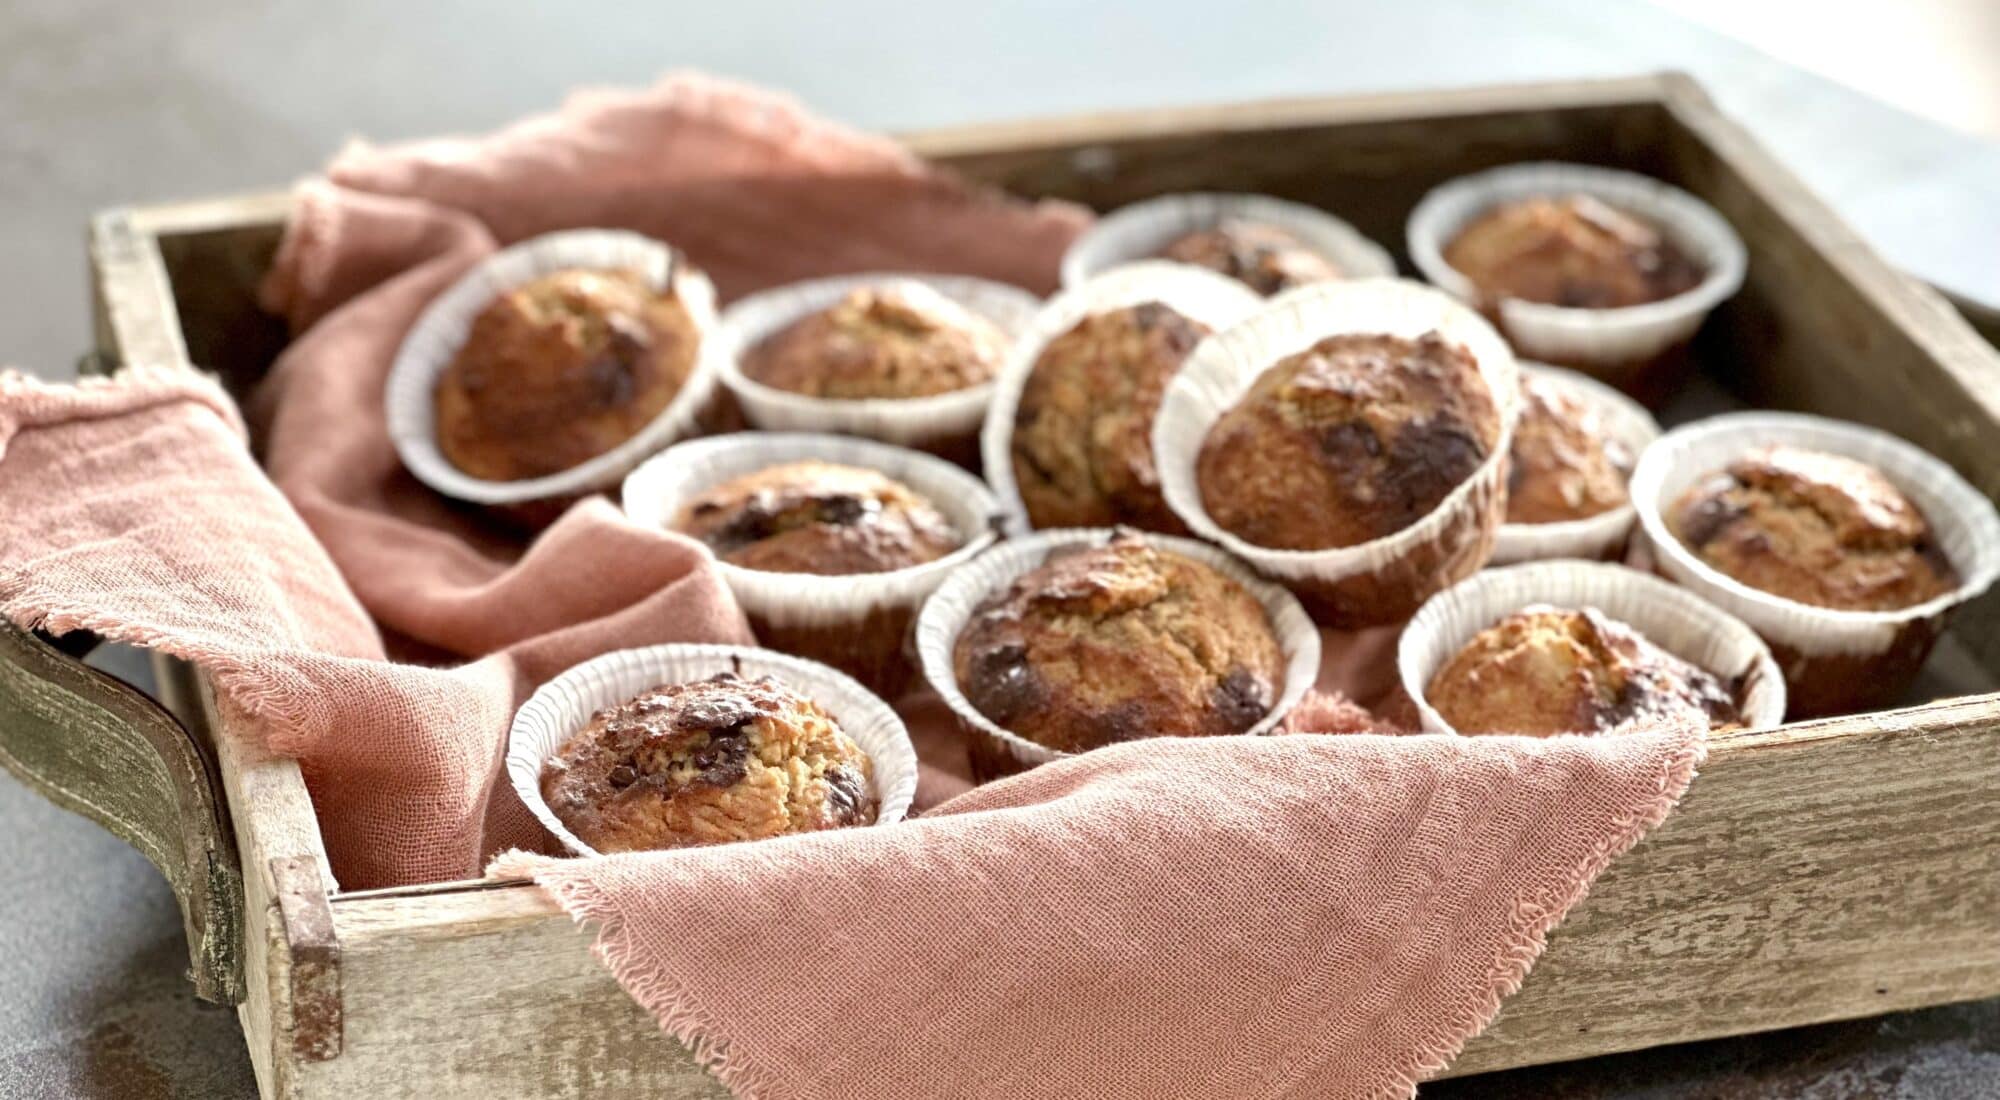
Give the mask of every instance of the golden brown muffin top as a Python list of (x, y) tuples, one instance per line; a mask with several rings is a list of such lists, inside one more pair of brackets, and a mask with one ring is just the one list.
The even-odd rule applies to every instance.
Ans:
[(1462, 733), (1508, 733), (1541, 736), (1558, 734), (1635, 732), (1696, 724), (1705, 729), (1737, 728), (1742, 724), (1734, 686), (1657, 646), (1629, 626), (1592, 609), (1572, 610), (1537, 604), (1518, 611), (1480, 632), (1431, 678), (1425, 698), (1452, 727)]
[(1838, 610), (1889, 611), (1917, 605), (1951, 592), (1960, 584), (1958, 574), (1935, 541), (1928, 522), (1911, 499), (1872, 466), (1841, 456), (1783, 445), (1756, 448), (1685, 491), (1666, 516), (1673, 534), (1708, 565), (1751, 587), (1795, 601)]
[(1122, 524), (1173, 534), (1186, 529), (1164, 503), (1153, 458), (1151, 430), (1165, 387), (1188, 354), (1210, 331), (1208, 327), (1155, 300), (1089, 315), (1044, 346), (1024, 384), (1011, 438), (1012, 467), (1023, 503), (1033, 527), (1098, 527)]
[(1311, 550), (1352, 546), (1398, 532), (1431, 511), (1486, 460), (1500, 440), (1501, 418), (1470, 351), (1432, 332), (1414, 341), (1387, 335), (1348, 334), (1329, 337), (1263, 371), (1240, 402), (1212, 425), (1200, 449), (1196, 473), (1205, 511), (1218, 525), (1258, 547)]
[(1009, 338), (993, 323), (969, 311), (926, 302), (891, 286), (853, 289), (834, 305), (799, 318), (749, 349), (742, 358), (742, 373), (751, 380), (779, 389), (815, 397), (849, 399), (922, 397), (952, 392), (985, 383), (996, 374), (1008, 350)]
[(475, 317), (462, 347), (439, 377), (433, 390), (436, 443), (444, 457), (462, 472), (484, 480), (513, 481), (562, 472), (605, 453), (634, 436), (665, 409), (693, 371), (700, 339), (693, 316), (675, 295), (659, 293), (637, 272), (571, 269), (546, 275), (496, 297)]
[(596, 713), (585, 728), (567, 739), (544, 765), (540, 789), (553, 812), (577, 837), (601, 853), (686, 847), (874, 823), (878, 810), (871, 759), (817, 702), (767, 677), (749, 681), (725, 672), (705, 681), (658, 686)]
[(1342, 273), (1334, 264), (1283, 229), (1245, 219), (1226, 218), (1213, 227), (1188, 233), (1167, 244), (1158, 255), (1162, 259), (1199, 266), (1236, 279), (1266, 297), (1297, 286), (1342, 278)]
[(1444, 260), (1464, 275), (1488, 298), (1507, 298), (1572, 308), (1617, 308), (1662, 300), (1694, 288), (1704, 277), (1698, 266), (1650, 223), (1589, 196), (1571, 195), (1501, 203), (1473, 220), (1444, 248)]
[(1117, 742), (1156, 736), (1224, 735), (1244, 732), (1266, 717), (1282, 692), (1286, 659), (1263, 606), (1238, 583), (1204, 563), (1149, 546), (1128, 532), (1101, 547), (1062, 549), (980, 605), (955, 643), (954, 668), (961, 691), (977, 710), (1003, 729), (1058, 751), (1078, 752)]
[(771, 572), (843, 575), (891, 571), (931, 562), (954, 551), (965, 541), (933, 502), (879, 471), (812, 460), (780, 464), (724, 482), (701, 493), (680, 510), (673, 528), (703, 541), (720, 559), (745, 568)]
[(1601, 411), (1593, 404), (1566, 392), (1546, 379), (1524, 372), (1521, 379), (1522, 409), (1511, 444), (1507, 523), (1539, 524), (1588, 518), (1623, 506), (1629, 501), (1627, 483), (1635, 460), (1629, 448), (1611, 436)]

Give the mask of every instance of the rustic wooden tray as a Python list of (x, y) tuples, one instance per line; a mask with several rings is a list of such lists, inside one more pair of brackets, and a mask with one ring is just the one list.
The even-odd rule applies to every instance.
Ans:
[[(0, 646), (0, 762), (135, 842), (174, 881), (186, 914), (198, 991), (237, 1004), (264, 1097), (722, 1096), (724, 1092), (588, 956), (589, 935), (527, 884), (471, 882), (343, 894), (332, 877), (296, 764), (255, 754), (221, 732), (212, 694), (198, 671), (162, 663), (162, 709), (75, 663), (73, 641), (3, 631)], [(1991, 671), (2000, 657), (1994, 601), (1968, 607), (1929, 668), (1922, 706), (1715, 738), (1712, 756), (1683, 807), (1652, 837), (1613, 866), (1552, 938), (1547, 954), (1495, 1023), (1451, 1068), (1462, 1074), (2000, 994), (2000, 700)], [(1383, 244), (1400, 245), (1404, 216), (1424, 190), (1456, 174), (1513, 161), (1548, 157), (1625, 166), (1678, 183), (1722, 210), (1751, 246), (1748, 284), (1705, 328), (1693, 358), (1734, 402), (1810, 410), (1881, 426), (1927, 446), (1990, 495), (2000, 492), (2000, 359), (1939, 296), (1891, 269), (1681, 76), (1146, 112), (971, 128), (912, 137), (920, 152), (1021, 194), (1063, 196), (1104, 208), (1169, 190), (1262, 191), (1331, 207)], [(252, 294), (277, 242), (289, 201), (275, 194), (107, 212), (92, 226), (100, 369), (137, 361), (202, 365), (242, 388), (262, 374), (286, 336)]]

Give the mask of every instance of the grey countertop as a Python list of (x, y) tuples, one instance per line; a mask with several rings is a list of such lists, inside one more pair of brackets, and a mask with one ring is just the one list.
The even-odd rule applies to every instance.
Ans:
[[(1909, 115), (1636, 0), (1452, 0), (1390, 4), (1297, 0), (1234, 7), (1180, 0), (1094, 5), (1039, 1), (951, 10), (854, 0), (838, 4), (748, 0), (702, 8), (642, 4), (518, 5), (371, 0), (337, 5), (211, 0), (142, 6), (94, 0), (11, 0), (0, 8), (0, 285), (0, 361), (61, 378), (88, 340), (82, 226), (90, 211), (119, 203), (268, 188), (309, 172), (350, 134), (382, 140), (487, 128), (552, 104), (579, 83), (639, 84), (672, 67), (699, 67), (788, 88), (822, 112), (884, 130), (1070, 111), (1679, 69), (1688, 70), (1892, 258), (1927, 277), (1992, 302), (2000, 293), (2000, 148)], [(186, 956), (167, 886), (132, 849), (0, 776), (0, 834), (12, 838), (0, 883), (0, 1098), (64, 1096), (158, 1098), (250, 1096), (254, 1091), (233, 1013), (196, 1004), (180, 975)], [(1991, 1097), (2000, 1078), (2000, 1001), (1437, 1084), (1425, 1098)]]

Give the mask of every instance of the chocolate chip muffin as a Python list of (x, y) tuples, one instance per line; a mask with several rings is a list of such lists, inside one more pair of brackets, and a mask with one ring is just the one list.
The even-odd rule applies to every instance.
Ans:
[(931, 562), (956, 550), (965, 540), (933, 502), (879, 471), (812, 460), (781, 464), (713, 486), (684, 505), (674, 523), (675, 529), (703, 541), (722, 560), (745, 568), (769, 572), (844, 575), (892, 571)]
[(1589, 518), (1628, 504), (1627, 484), (1636, 458), (1628, 447), (1610, 435), (1603, 416), (1595, 406), (1566, 392), (1544, 378), (1524, 372), (1521, 379), (1522, 407), (1511, 446), (1506, 521), (1517, 524), (1541, 524)]
[(1205, 511), (1219, 526), (1260, 547), (1313, 550), (1352, 546), (1398, 532), (1437, 507), (1453, 489), (1473, 474), (1499, 444), (1502, 419), (1475, 361), (1467, 349), (1432, 332), (1414, 341), (1388, 335), (1346, 334), (1329, 337), (1278, 362), (1260, 375), (1240, 402), (1211, 426), (1197, 459), (1196, 476)]
[(774, 388), (815, 397), (843, 399), (923, 397), (957, 391), (988, 382), (997, 372), (1010, 344), (1006, 335), (992, 323), (939, 295), (888, 286), (855, 289), (833, 305), (800, 318), (750, 348), (741, 359), (741, 372), (751, 380)]
[(1673, 504), (1665, 519), (1674, 535), (1708, 565), (1753, 588), (1802, 603), (1846, 611), (1891, 611), (1923, 603), (1957, 589), (1960, 577), (1933, 538), (1928, 520), (1911, 500), (1875, 468), (1846, 457), (1788, 446), (1768, 446), (1749, 451), (1719, 472), (1696, 483)]
[(1178, 534), (1185, 528), (1162, 500), (1151, 444), (1151, 428), (1166, 385), (1185, 358), (1210, 331), (1208, 327), (1159, 302), (1147, 302), (1089, 315), (1044, 346), (1024, 384), (1011, 438), (1012, 468), (1022, 501), (1034, 528), (1124, 525)]
[(553, 813), (581, 840), (601, 853), (687, 847), (874, 823), (878, 810), (871, 759), (818, 703), (767, 677), (749, 681), (725, 672), (705, 681), (660, 686), (597, 713), (585, 728), (568, 738), (544, 766), (540, 790)]
[(1063, 549), (979, 605), (954, 646), (954, 671), (960, 688), (971, 705), (998, 726), (1052, 749), (1070, 753), (1151, 736), (1199, 736), (1243, 733), (1267, 716), (1281, 693), (1286, 659), (1263, 606), (1242, 586), (1206, 564), (1153, 547), (1127, 532), (1101, 547)]
[(1157, 258), (1195, 265), (1235, 278), (1266, 297), (1297, 286), (1342, 278), (1342, 273), (1334, 264), (1287, 231), (1265, 224), (1233, 218), (1223, 220), (1213, 227), (1183, 235), (1163, 247)]
[(1736, 690), (1710, 673), (1658, 647), (1629, 626), (1591, 609), (1573, 610), (1537, 605), (1522, 609), (1479, 633), (1433, 676), (1425, 691), (1426, 699), (1452, 727), (1462, 733), (1506, 733), (1542, 736), (1558, 734), (1634, 732), (1697, 723), (1710, 730), (1741, 726)]
[(637, 434), (666, 408), (694, 372), (701, 337), (694, 317), (675, 294), (659, 292), (636, 272), (571, 269), (548, 274), (502, 294), (475, 317), (462, 347), (440, 376), (434, 388), (435, 439), (442, 455), (462, 472), (488, 481), (514, 481), (562, 472), (611, 450)]
[(1651, 223), (1589, 196), (1573, 195), (1503, 202), (1474, 219), (1444, 248), (1444, 260), (1464, 275), (1489, 299), (1509, 298), (1563, 307), (1599, 309), (1624, 307), (1663, 300), (1691, 289), (1701, 282), (1704, 273)]

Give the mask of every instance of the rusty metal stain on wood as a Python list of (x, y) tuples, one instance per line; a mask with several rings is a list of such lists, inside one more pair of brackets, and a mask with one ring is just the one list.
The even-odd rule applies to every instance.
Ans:
[(341, 949), (319, 869), (312, 860), (300, 856), (272, 859), (270, 866), (282, 931), (290, 958), (289, 1006), (293, 1053), (300, 1059), (313, 1062), (331, 1061), (341, 1053), (344, 1034), (341, 975)]

